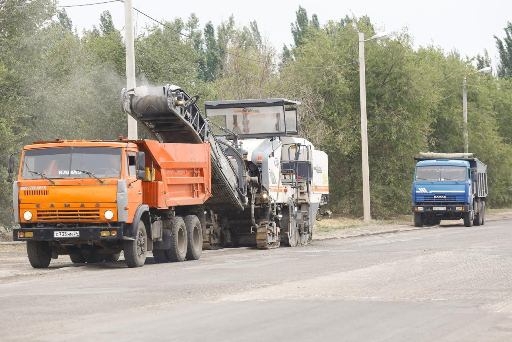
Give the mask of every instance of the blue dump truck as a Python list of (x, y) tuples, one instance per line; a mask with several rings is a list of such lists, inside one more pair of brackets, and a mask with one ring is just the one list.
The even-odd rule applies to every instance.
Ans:
[(487, 177), (487, 166), (476, 158), (470, 153), (436, 153), (428, 152), (422, 153), (415, 157), (416, 165), (412, 189), (412, 209), (414, 217), (414, 226), (419, 227), (426, 225), (437, 225), (442, 220), (456, 220), (463, 219), (465, 227), (469, 227), (473, 225), (483, 225), (485, 221), (485, 202), (488, 194)]

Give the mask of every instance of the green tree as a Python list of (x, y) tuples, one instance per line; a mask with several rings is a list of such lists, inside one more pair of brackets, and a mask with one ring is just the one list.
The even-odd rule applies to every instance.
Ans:
[(275, 52), (273, 48), (269, 46), (262, 40), (261, 35), (255, 22), (251, 22), (249, 27), (235, 28), (233, 18), (221, 24), (218, 29), (218, 33), (219, 37), (218, 42), (219, 50), (223, 57), (222, 71), (219, 77), (214, 81), (215, 95), (219, 98), (252, 98), (267, 97), (272, 94), (273, 84), (276, 77)]
[(4, 156), (0, 161), (0, 191), (3, 195), (0, 199), (0, 224), (10, 224), (12, 219), (11, 211), (12, 187), (7, 181), (6, 173), (7, 165), (7, 156), (18, 151), (24, 140), (30, 133), (30, 116), (26, 110), (34, 106), (34, 99), (31, 92), (33, 87), (25, 88), (26, 80), (30, 78), (31, 71), (37, 63), (35, 58), (37, 51), (32, 44), (33, 38), (55, 14), (55, 7), (53, 1), (45, 0), (21, 1), (8, 0), (0, 2), (0, 116), (0, 155)]
[(500, 58), (500, 62), (498, 66), (498, 77), (512, 77), (512, 23), (508, 22), (504, 30), (505, 32), (505, 38), (501, 39), (494, 35)]
[(197, 87), (197, 82), (199, 79), (198, 53), (194, 48), (193, 43), (183, 31), (185, 26), (182, 21), (178, 19), (173, 22), (166, 22), (164, 27), (154, 26), (150, 28), (146, 36), (139, 37), (135, 43), (137, 70), (137, 74), (143, 83), (158, 84), (172, 83), (180, 86), (189, 91), (191, 91)]
[(204, 29), (205, 51), (205, 62), (204, 66), (201, 70), (201, 78), (205, 81), (209, 82), (215, 80), (218, 76), (221, 70), (222, 66), (222, 62), (219, 49), (219, 46), (215, 36), (215, 30), (211, 22), (208, 22)]

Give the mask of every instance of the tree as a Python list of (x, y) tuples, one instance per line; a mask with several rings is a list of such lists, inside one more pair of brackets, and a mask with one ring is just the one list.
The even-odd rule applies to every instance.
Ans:
[(504, 30), (505, 32), (505, 36), (503, 40), (494, 35), (500, 58), (500, 62), (498, 66), (498, 76), (503, 78), (512, 76), (512, 23), (508, 22)]
[(274, 62), (275, 56), (275, 51), (262, 40), (261, 35), (255, 22), (251, 22), (249, 27), (243, 27), (240, 29), (234, 29), (234, 22), (231, 17), (227, 22), (221, 24), (218, 29), (218, 46), (224, 57), (222, 67), (222, 72), (219, 77), (215, 80), (216, 96), (220, 98), (251, 98), (268, 97), (272, 92), (272, 84), (275, 77), (276, 66)]
[(204, 30), (205, 50), (205, 62), (204, 66), (201, 71), (201, 78), (205, 81), (211, 81), (215, 80), (218, 76), (221, 70), (222, 66), (222, 62), (220, 54), (219, 47), (215, 35), (215, 30), (211, 22), (208, 22), (205, 26)]
[(4, 195), (0, 196), (0, 224), (9, 225), (12, 220), (11, 206), (12, 196), (12, 185), (6, 182), (7, 156), (18, 151), (24, 140), (29, 134), (30, 116), (27, 112), (27, 108), (33, 107), (32, 87), (26, 88), (27, 82), (31, 77), (31, 72), (37, 63), (35, 57), (38, 53), (32, 44), (34, 37), (45, 24), (49, 22), (55, 12), (54, 1), (48, 0), (18, 1), (0, 1), (0, 8), (0, 134), (0, 155), (4, 156), (0, 161), (0, 192)]
[[(317, 14), (312, 14), (312, 18), (310, 21), (306, 9), (300, 6), (296, 12), (296, 18), (295, 22), (291, 24), (291, 30), (294, 41), (295, 47), (298, 47), (303, 44), (308, 34), (312, 30), (318, 30), (320, 26)], [(293, 49), (289, 49), (285, 44), (282, 51), (282, 64), (284, 65), (291, 58), (293, 58)]]
[(307, 33), (310, 23), (307, 13), (307, 10), (300, 6), (296, 12), (296, 18), (295, 23), (291, 23), (291, 30), (293, 37), (295, 46), (297, 47), (300, 46), (303, 42)]
[(173, 22), (165, 22), (165, 26), (154, 26), (150, 28), (146, 36), (139, 37), (135, 43), (135, 51), (137, 58), (137, 74), (143, 83), (160, 84), (170, 83), (179, 85), (185, 89), (194, 89), (196, 82), (199, 78), (198, 53), (195, 49), (191, 41), (186, 34), (182, 32), (185, 26), (182, 21), (178, 19)]
[(59, 10), (57, 13), (57, 17), (59, 22), (62, 26), (64, 28), (70, 31), (72, 31), (73, 26), (71, 20), (67, 14), (68, 13), (64, 10)]
[(110, 12), (106, 11), (100, 15), (100, 30), (95, 29), (88, 31), (86, 31), (82, 39), (83, 45), (87, 52), (97, 57), (99, 63), (109, 65), (114, 69), (117, 74), (121, 76), (125, 75), (125, 48), (121, 32), (115, 28), (112, 19)]

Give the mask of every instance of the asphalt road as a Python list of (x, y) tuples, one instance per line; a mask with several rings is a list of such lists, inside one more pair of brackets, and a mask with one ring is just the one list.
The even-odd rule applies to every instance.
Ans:
[(512, 341), (512, 229), (510, 220), (498, 220), (481, 227), (446, 226), (351, 238), (315, 241), (308, 247), (279, 249), (267, 251), (251, 249), (228, 249), (204, 252), (201, 260), (180, 263), (154, 264), (150, 258), (143, 268), (127, 269), (123, 263), (91, 265), (72, 265), (68, 257), (61, 257), (47, 270), (33, 270), (19, 245), (0, 250), (0, 341), (13, 341), (294, 341)]

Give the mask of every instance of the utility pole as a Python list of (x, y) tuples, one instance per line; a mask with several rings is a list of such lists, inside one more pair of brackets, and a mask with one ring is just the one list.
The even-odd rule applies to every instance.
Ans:
[(359, 58), (360, 80), (360, 97), (361, 131), (362, 162), (363, 195), (363, 219), (365, 223), (370, 222), (371, 219), (370, 204), (369, 168), (368, 153), (367, 120), (366, 101), (365, 61), (364, 46), (365, 41), (364, 34), (365, 33), (359, 32), (358, 36), (359, 40)]
[(463, 95), (462, 93), (463, 101), (463, 126), (464, 148), (464, 153), (468, 153), (469, 138), (468, 137), (468, 122), (467, 101), (467, 78), (468, 77), (464, 76), (463, 81)]
[[(128, 91), (136, 87), (135, 72), (134, 40), (134, 34), (132, 14), (133, 11), (132, 0), (124, 0), (125, 16), (125, 36), (126, 58), (126, 66), (127, 88)], [(131, 115), (127, 114), (128, 132), (128, 139), (137, 139), (138, 136), (137, 131), (137, 122)]]

